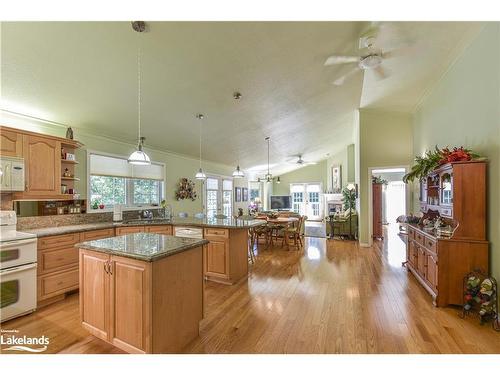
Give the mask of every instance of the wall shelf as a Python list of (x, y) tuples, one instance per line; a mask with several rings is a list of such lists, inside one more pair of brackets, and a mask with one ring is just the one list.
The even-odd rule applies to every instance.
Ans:
[(75, 160), (73, 160), (61, 159), (62, 164), (63, 163), (70, 164), (79, 164), (79, 162)]

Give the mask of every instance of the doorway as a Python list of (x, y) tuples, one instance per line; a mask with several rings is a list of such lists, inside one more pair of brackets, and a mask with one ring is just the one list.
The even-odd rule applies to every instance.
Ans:
[(233, 183), (232, 179), (218, 176), (207, 176), (205, 183), (205, 213), (206, 217), (211, 218), (215, 217), (217, 215), (224, 215), (227, 217), (232, 217), (233, 187)]
[(398, 217), (407, 213), (408, 195), (408, 190), (406, 185), (402, 179), (406, 172), (406, 167), (392, 167), (390, 168), (375, 168), (370, 171), (371, 187), (370, 212), (371, 212), (370, 219), (370, 241), (373, 235), (373, 237), (386, 239), (387, 233), (398, 232), (398, 225), (396, 221)]
[(292, 210), (298, 214), (307, 216), (309, 220), (318, 221), (322, 220), (322, 216), (323, 212), (322, 207), (322, 183), (292, 183), (290, 186), (290, 191), (292, 199)]

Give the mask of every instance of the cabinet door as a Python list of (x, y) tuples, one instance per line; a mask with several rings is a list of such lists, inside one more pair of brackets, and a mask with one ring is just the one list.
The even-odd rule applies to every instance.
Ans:
[(415, 241), (411, 240), (410, 242), (409, 240), (409, 256), (408, 260), (415, 269), (417, 267), (418, 259), (418, 249), (416, 244)]
[(228, 248), (228, 243), (224, 240), (213, 240), (211, 238), (209, 243), (206, 247), (206, 272), (212, 274), (216, 276), (227, 276), (229, 272), (228, 267), (228, 256), (227, 252)]
[(20, 157), (24, 156), (23, 155), (23, 135), (19, 133), (12, 131), (5, 130), (1, 129), (0, 132), (0, 156)]
[(427, 258), (426, 253), (424, 249), (420, 247), (418, 247), (418, 261), (417, 265), (418, 271), (425, 279), (426, 276), (426, 270)]
[(373, 184), (373, 195), (372, 200), (373, 198), (372, 204), (373, 203), (372, 207), (373, 213), (373, 238), (379, 238), (383, 237), (382, 224), (382, 184)]
[(104, 340), (109, 340), (109, 311), (110, 307), (109, 300), (109, 293), (110, 278), (107, 269), (109, 261), (109, 256), (105, 254), (84, 250), (80, 250), (80, 260), (79, 264), (80, 270), (80, 314), (83, 326), (90, 331), (93, 335)]
[(26, 174), (26, 192), (29, 194), (42, 194), (49, 195), (60, 194), (61, 190), (61, 160), (60, 156), (61, 152), (61, 145), (59, 141), (30, 135), (24, 137), (24, 145), (23, 152), (25, 160)]
[(437, 261), (436, 257), (432, 254), (428, 253), (427, 256), (427, 268), (426, 279), (427, 281), (434, 290), (437, 291), (438, 281), (438, 268)]
[(110, 269), (111, 277), (111, 321), (110, 340), (112, 344), (128, 352), (146, 353), (151, 351), (151, 322), (150, 317), (151, 313), (151, 263), (120, 257), (112, 256)]

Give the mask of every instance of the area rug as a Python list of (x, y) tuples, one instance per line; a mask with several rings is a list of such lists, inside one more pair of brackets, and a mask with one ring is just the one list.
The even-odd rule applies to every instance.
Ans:
[(325, 223), (319, 222), (314, 222), (310, 223), (306, 223), (305, 226), (304, 231), (304, 235), (307, 237), (312, 237), (325, 238), (326, 236), (326, 228)]

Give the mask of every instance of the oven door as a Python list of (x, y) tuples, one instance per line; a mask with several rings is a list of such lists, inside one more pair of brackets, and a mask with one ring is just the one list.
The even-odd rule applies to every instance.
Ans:
[(0, 243), (0, 269), (4, 269), (37, 262), (37, 241), (35, 237), (30, 239), (9, 241)]
[(0, 270), (0, 321), (4, 321), (30, 312), (36, 310), (36, 271), (37, 265), (35, 263), (3, 270)]

